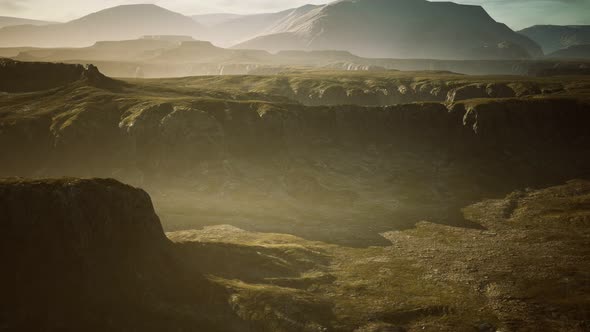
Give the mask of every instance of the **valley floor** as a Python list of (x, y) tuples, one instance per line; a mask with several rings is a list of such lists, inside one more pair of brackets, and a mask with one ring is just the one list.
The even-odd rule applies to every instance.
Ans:
[(271, 331), (583, 331), (589, 330), (590, 251), (590, 182), (579, 180), (541, 190), (517, 191), (502, 199), (485, 200), (462, 209), (466, 218), (481, 225), (484, 229), (471, 229), (432, 224), (425, 220), (414, 229), (380, 234), (391, 243), (386, 246), (355, 248), (311, 241), (285, 234), (248, 232), (232, 226), (213, 226), (198, 230), (167, 233), (168, 237), (185, 248), (187, 265), (194, 261), (200, 271), (232, 291), (231, 305), (243, 319), (262, 322)]

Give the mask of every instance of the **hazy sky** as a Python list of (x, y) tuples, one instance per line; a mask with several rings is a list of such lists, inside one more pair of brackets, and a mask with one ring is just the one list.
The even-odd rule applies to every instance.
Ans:
[[(186, 14), (192, 14), (218, 12), (249, 13), (274, 11), (303, 5), (308, 3), (321, 4), (329, 1), (322, 0), (177, 0), (77, 0), (0, 0), (0, 16), (15, 16), (38, 19), (64, 21), (76, 18), (98, 10), (122, 4), (139, 3), (154, 3), (163, 7)], [(536, 24), (590, 24), (590, 0), (457, 0), (454, 2), (483, 5), (494, 19), (505, 23), (514, 28), (520, 28)]]

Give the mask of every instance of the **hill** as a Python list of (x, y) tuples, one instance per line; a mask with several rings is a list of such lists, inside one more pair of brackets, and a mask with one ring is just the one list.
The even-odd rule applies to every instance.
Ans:
[(257, 36), (269, 34), (278, 29), (282, 29), (287, 28), (289, 23), (298, 19), (313, 10), (322, 7), (313, 5), (308, 5), (297, 8), (294, 8), (274, 13), (266, 13), (242, 16), (216, 24), (211, 26), (208, 33), (208, 39), (222, 46), (229, 46), (246, 41)]
[(57, 22), (53, 22), (37, 20), (22, 18), (14, 17), (0, 16), (0, 28), (8, 26), (23, 25), (45, 25), (54, 24)]
[[(0, 259), (9, 267), (0, 274), (0, 325), (7, 331), (268, 331), (287, 332), (314, 331), (587, 331), (590, 218), (589, 147), (590, 78), (584, 77), (535, 78), (508, 76), (469, 76), (443, 72), (358, 71), (292, 69), (269, 75), (187, 77), (171, 79), (127, 79), (113, 89), (77, 81), (30, 92), (2, 92), (0, 107), (0, 176), (54, 176), (111, 177), (145, 188), (146, 192), (111, 180), (0, 180)], [(26, 76), (31, 81), (78, 71), (77, 66), (36, 64)], [(187, 42), (199, 50), (220, 51), (208, 43)], [(327, 55), (349, 58), (346, 52)]]
[(548, 55), (548, 57), (564, 59), (590, 59), (590, 44), (585, 44), (581, 45), (576, 45), (570, 46), (564, 49), (559, 50)]
[(66, 23), (40, 27), (34, 26), (13, 26), (0, 29), (0, 46), (4, 46), (71, 47), (89, 46), (98, 41), (113, 41), (134, 39), (147, 35), (174, 35), (199, 36), (204, 33), (204, 27), (188, 17), (154, 5), (124, 5), (103, 10)]
[(571, 46), (585, 44), (590, 44), (590, 26), (586, 25), (572, 26), (542, 25), (537, 25), (518, 31), (520, 34), (524, 35), (538, 43), (542, 48), (546, 55)]
[(245, 16), (245, 15), (234, 14), (226, 13), (215, 13), (213, 14), (204, 14), (192, 15), (191, 17), (200, 24), (204, 26), (208, 27), (216, 25), (223, 23)]
[(346, 50), (358, 55), (368, 57), (462, 59), (509, 59), (534, 57), (542, 54), (539, 46), (527, 38), (516, 33), (506, 26), (493, 20), (482, 7), (443, 2), (431, 2), (423, 0), (341, 0), (325, 6), (312, 8), (299, 17), (279, 22), (266, 34), (237, 45), (236, 48), (264, 49), (269, 51), (290, 50)]

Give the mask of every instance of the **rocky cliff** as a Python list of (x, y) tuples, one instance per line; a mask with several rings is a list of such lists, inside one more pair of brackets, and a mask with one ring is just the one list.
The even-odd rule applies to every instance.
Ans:
[[(131, 330), (154, 331), (171, 328), (177, 328), (192, 331), (202, 328), (208, 330), (227, 330), (218, 323), (211, 323), (222, 311), (223, 293), (198, 274), (185, 275), (174, 258), (172, 246), (164, 235), (159, 219), (146, 192), (111, 180), (83, 180), (70, 178), (55, 180), (27, 180), (15, 178), (0, 180), (0, 224), (3, 236), (0, 246), (0, 256), (5, 268), (0, 278), (3, 300), (0, 306), (0, 324), (8, 331), (46, 330), (127, 331)], [(191, 278), (191, 285), (184, 282), (185, 278)], [(181, 308), (189, 309), (185, 314)]]
[(54, 88), (77, 82), (83, 82), (95, 86), (115, 86), (116, 82), (100, 73), (96, 66), (90, 65), (77, 65), (54, 63), (22, 62), (4, 58), (0, 58), (0, 92), (23, 92), (40, 91)]
[[(0, 175), (89, 176), (114, 177), (153, 190), (167, 230), (199, 227), (224, 221), (262, 231), (288, 232), (315, 239), (357, 245), (369, 245), (383, 242), (375, 230), (407, 227), (426, 217), (438, 222), (454, 224), (464, 223), (456, 207), (482, 197), (506, 193), (516, 188), (548, 184), (588, 175), (590, 138), (585, 124), (590, 120), (584, 80), (540, 80), (476, 78), (442, 73), (415, 74), (415, 80), (396, 72), (381, 74), (346, 74), (338, 72), (314, 76), (302, 72), (270, 76), (246, 76), (190, 78), (167, 80), (129, 81), (115, 91), (89, 85), (67, 85), (48, 94), (42, 91), (26, 95), (9, 93), (0, 102)], [(343, 227), (340, 235), (313, 220), (337, 220)], [(378, 106), (341, 105), (345, 102)]]

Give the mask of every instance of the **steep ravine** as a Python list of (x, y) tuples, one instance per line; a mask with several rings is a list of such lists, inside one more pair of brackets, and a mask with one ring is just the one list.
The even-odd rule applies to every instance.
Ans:
[[(415, 92), (422, 91), (428, 95), (439, 88), (443, 100), (374, 107), (350, 105), (307, 106), (288, 98), (287, 91), (302, 91), (312, 83), (313, 92), (330, 85), (323, 74), (310, 80), (300, 76), (274, 76), (187, 78), (176, 80), (115, 81), (115, 85), (93, 85), (83, 79), (49, 90), (26, 93), (9, 93), (0, 102), (0, 176), (48, 176), (113, 177), (150, 191), (167, 232), (219, 224), (229, 224), (253, 231), (289, 233), (309, 239), (355, 246), (381, 245), (387, 243), (378, 233), (410, 227), (424, 219), (439, 223), (476, 227), (462, 217), (461, 207), (487, 197), (497, 197), (522, 188), (551, 185), (579, 177), (588, 177), (590, 141), (587, 125), (590, 116), (588, 102), (574, 94), (587, 84), (574, 81), (534, 83), (516, 80), (511, 86), (494, 79), (484, 84), (453, 76), (450, 81), (432, 80), (412, 85), (408, 79), (377, 77), (375, 82), (388, 81), (400, 92), (401, 81), (418, 100), (428, 99)], [(367, 85), (371, 82), (362, 76), (336, 76), (349, 87)]]

